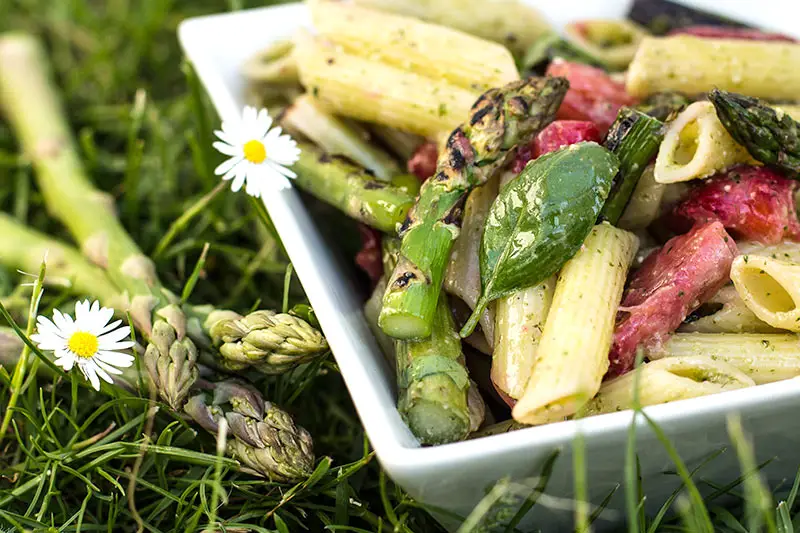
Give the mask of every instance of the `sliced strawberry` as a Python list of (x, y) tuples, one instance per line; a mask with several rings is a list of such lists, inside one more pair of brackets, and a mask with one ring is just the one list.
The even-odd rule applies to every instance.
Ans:
[(800, 241), (800, 229), (794, 201), (794, 194), (799, 184), (766, 167), (738, 166), (701, 183), (663, 219), (666, 225), (677, 232), (683, 232), (697, 222), (719, 220), (734, 236), (767, 244), (776, 244), (784, 240)]
[(550, 124), (541, 131), (530, 144), (521, 146), (518, 151), (517, 156), (511, 168), (512, 172), (518, 174), (530, 160), (563, 147), (585, 141), (601, 142), (601, 136), (600, 131), (594, 123), (588, 121), (558, 120)]
[(546, 74), (552, 76), (566, 77), (570, 83), (570, 87), (557, 113), (558, 119), (593, 121), (603, 134), (608, 130), (616, 118), (618, 112), (621, 107), (635, 104), (636, 100), (626, 93), (624, 84), (613, 79), (601, 69), (578, 63), (568, 62), (557, 58), (548, 67)]

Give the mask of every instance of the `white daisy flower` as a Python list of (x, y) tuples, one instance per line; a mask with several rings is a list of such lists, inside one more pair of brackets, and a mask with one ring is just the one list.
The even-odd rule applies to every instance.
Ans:
[(287, 168), (299, 159), (300, 150), (295, 142), (288, 134), (283, 134), (280, 127), (271, 128), (273, 122), (266, 109), (257, 110), (253, 107), (246, 106), (243, 111), (241, 120), (234, 123), (223, 121), (221, 129), (214, 132), (220, 140), (213, 143), (213, 147), (230, 158), (215, 169), (215, 175), (221, 175), (223, 180), (233, 180), (231, 188), (235, 193), (246, 183), (246, 193), (259, 198), (264, 192), (281, 190), (292, 187), (287, 178), (295, 178), (296, 174)]
[(122, 374), (121, 368), (130, 367), (134, 361), (134, 356), (118, 351), (131, 348), (135, 343), (126, 339), (130, 334), (130, 326), (120, 326), (121, 320), (109, 323), (115, 310), (103, 307), (96, 301), (91, 304), (86, 300), (75, 304), (75, 319), (54, 308), (53, 321), (43, 316), (37, 316), (37, 333), (30, 336), (41, 350), (54, 351), (56, 358), (54, 363), (68, 372), (76, 365), (97, 391), (101, 387), (98, 377), (109, 383), (114, 383), (109, 374)]

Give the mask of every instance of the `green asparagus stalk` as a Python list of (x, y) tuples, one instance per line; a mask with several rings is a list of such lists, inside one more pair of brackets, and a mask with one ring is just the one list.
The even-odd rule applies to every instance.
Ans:
[(666, 121), (672, 116), (678, 113), (691, 103), (690, 99), (680, 93), (671, 91), (665, 91), (652, 94), (641, 103), (635, 106), (635, 109), (661, 121)]
[(604, 145), (619, 158), (620, 166), (618, 173), (614, 180), (610, 194), (604, 205), (600, 216), (615, 226), (622, 215), (639, 180), (646, 167), (657, 153), (663, 136), (663, 125), (660, 121), (641, 112), (630, 108), (622, 108), (607, 135)]
[[(185, 321), (172, 305), (157, 312), (163, 314), (174, 313), (172, 318), (195, 344), (203, 348), (219, 348), (221, 359), (215, 363), (232, 370), (241, 369), (251, 366), (263, 372), (272, 374), (285, 372), (328, 351), (327, 343), (319, 331), (297, 316), (277, 314), (270, 311), (256, 311), (243, 317), (232, 311), (216, 310), (209, 306), (184, 306)], [(0, 260), (5, 266), (31, 272), (42, 262), (40, 252), (48, 251), (48, 280), (69, 280), (73, 294), (92, 296), (111, 308), (124, 299), (102, 270), (91, 264), (72, 247), (48, 236), (29, 228), (8, 216), (0, 214), (0, 248), (4, 253)], [(177, 378), (189, 371), (198, 357), (197, 350), (186, 342), (175, 338), (175, 330), (162, 322), (154, 325), (150, 338), (152, 346), (150, 355), (146, 357), (154, 372), (170, 361), (174, 366), (160, 370), (164, 383), (159, 379), (159, 390), (164, 390), (170, 404), (176, 404), (180, 396), (169, 390), (169, 384), (186, 380)], [(157, 358), (156, 353), (168, 354), (173, 343), (175, 350), (186, 351), (186, 357)], [(253, 359), (246, 359), (250, 364), (242, 364), (242, 349)], [(31, 249), (36, 253), (24, 253)], [(157, 353), (152, 351), (158, 345)]]
[(244, 317), (230, 312), (212, 312), (206, 322), (213, 343), (219, 349), (226, 367), (231, 370), (241, 370), (252, 366), (265, 374), (282, 374), (300, 364), (313, 360), (328, 351), (328, 344), (320, 332), (298, 317), (287, 314), (264, 310), (253, 312)]
[(364, 168), (342, 157), (329, 155), (310, 143), (298, 142), (301, 152), (300, 157), (293, 167), (297, 174), (296, 182), (299, 187), (321, 200), (339, 209), (351, 217), (376, 229), (389, 233), (395, 233), (415, 200), (412, 196), (398, 188), (376, 179)]
[(0, 102), (8, 119), (16, 131), (22, 148), (33, 164), (38, 184), (48, 209), (70, 232), (80, 246), (81, 250), (94, 264), (103, 269), (118, 288), (127, 293), (132, 317), (140, 330), (149, 333), (152, 327), (150, 313), (154, 306), (170, 304), (159, 284), (153, 262), (141, 252), (117, 219), (112, 198), (95, 188), (85, 173), (80, 161), (60, 103), (47, 73), (47, 63), (40, 45), (34, 38), (21, 34), (10, 34), (0, 38)]
[[(486, 408), (476, 386), (469, 380), (460, 341), (445, 294), (442, 293), (437, 307), (433, 333), (429, 338), (419, 341), (395, 340), (396, 365), (398, 385), (398, 409), (414, 435), (424, 444), (439, 444), (461, 440), (481, 425)], [(399, 256), (400, 240), (385, 236), (383, 244), (384, 271), (390, 272), (396, 264)]]
[(714, 89), (709, 94), (709, 99), (714, 105), (719, 119), (734, 139), (746, 148), (750, 155), (761, 162), (775, 167), (796, 176), (800, 171), (800, 122), (795, 121), (788, 113), (777, 111), (756, 98)]
[(7, 266), (30, 272), (36, 272), (44, 257), (47, 256), (47, 271), (45, 284), (66, 288), (77, 295), (91, 293), (106, 306), (116, 307), (121, 299), (120, 291), (106, 275), (102, 269), (87, 262), (75, 248), (50, 239), (42, 239), (39, 234), (8, 215), (0, 212), (0, 246), (2, 261)]
[(317, 104), (307, 94), (297, 98), (282, 114), (281, 123), (288, 128), (299, 132), (313, 141), (325, 151), (332, 154), (345, 156), (373, 172), (376, 177), (382, 181), (389, 181), (393, 175), (402, 173), (396, 160), (375, 145), (369, 142), (369, 135), (367, 131), (354, 123), (348, 123), (328, 113)]
[(523, 80), (511, 83), (502, 88), (489, 90), (480, 97), (471, 110), (469, 119), (450, 135), (445, 150), (439, 155), (436, 174), (423, 185), (417, 203), (409, 213), (401, 233), (403, 240), (398, 264), (389, 280), (380, 317), (380, 326), (390, 336), (405, 339), (430, 337), (444, 273), (453, 242), (459, 233), (464, 200), (471, 189), (484, 183), (501, 167), (517, 144), (527, 141), (552, 120), (567, 90), (568, 83), (565, 79), (548, 77)]
[[(105, 273), (125, 295), (132, 318), (139, 331), (149, 340), (144, 359), (152, 381), (162, 399), (178, 412), (183, 408), (192, 385), (197, 382), (196, 347), (186, 335), (187, 321), (183, 310), (179, 308), (157, 278), (154, 265), (138, 248), (117, 219), (110, 199), (94, 187), (82, 168), (58, 98), (47, 72), (47, 63), (40, 45), (33, 37), (20, 34), (0, 37), (0, 104), (17, 133), (23, 150), (33, 162), (38, 184), (50, 212), (60, 220), (80, 245), (84, 254)], [(261, 463), (261, 475), (272, 476), (267, 463)], [(289, 455), (309, 455), (310, 449), (304, 448)], [(238, 439), (246, 444), (244, 432)], [(284, 444), (289, 447), (294, 444), (286, 440)]]
[(461, 343), (452, 318), (446, 295), (442, 292), (436, 311), (431, 335), (426, 339), (418, 341), (397, 341), (397, 370), (399, 394), (398, 409), (414, 435), (424, 444), (440, 444), (462, 440), (469, 434), (471, 426), (470, 412), (467, 400), (470, 384), (461, 349)]

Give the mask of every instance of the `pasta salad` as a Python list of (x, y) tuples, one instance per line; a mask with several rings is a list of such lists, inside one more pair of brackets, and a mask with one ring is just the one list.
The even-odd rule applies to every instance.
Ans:
[(749, 28), (666, 2), (636, 2), (629, 20), (580, 20), (557, 34), (535, 10), (515, 0), (455, 0), (307, 0), (314, 28), (259, 52), (244, 66), (252, 102), (271, 111), (298, 142), (300, 157), (293, 167), (298, 188), (356, 221), (362, 240), (355, 260), (372, 283), (364, 312), (397, 375), (398, 409), (421, 444), (439, 444), (511, 429), (621, 410), (691, 398), (800, 376), (800, 226), (796, 210), (800, 149), (800, 46), (790, 37)]

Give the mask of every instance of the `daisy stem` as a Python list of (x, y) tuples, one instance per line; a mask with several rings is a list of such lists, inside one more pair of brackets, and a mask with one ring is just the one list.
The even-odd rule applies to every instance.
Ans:
[[(28, 345), (23, 345), (21, 354), (16, 364), (12, 377), (10, 390), (11, 394), (3, 416), (2, 422), (0, 422), (0, 442), (4, 438), (10, 424), (18, 398), (22, 391), (22, 386), (28, 364), (28, 357), (30, 353), (30, 349)], [(43, 259), (40, 264), (39, 274), (33, 286), (28, 316), (26, 331), (26, 336), (30, 337), (35, 327), (39, 304), (43, 289), (43, 284), (46, 272), (46, 263)], [(35, 373), (38, 361), (38, 358), (31, 366), (31, 371)]]
[(81, 162), (54, 85), (50, 78), (44, 53), (40, 44), (33, 36), (22, 34), (8, 34), (0, 38), (0, 104), (16, 133), (22, 148), (35, 167), (38, 185), (50, 213), (62, 222), (79, 244), (84, 254), (94, 263), (104, 269), (120, 289), (128, 292), (130, 296), (153, 296), (159, 304), (167, 304), (166, 297), (161, 290), (152, 261), (143, 254), (118, 220), (114, 207), (113, 199), (96, 188), (88, 177)]

